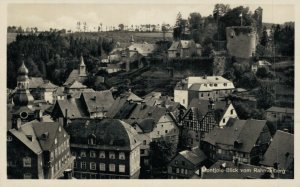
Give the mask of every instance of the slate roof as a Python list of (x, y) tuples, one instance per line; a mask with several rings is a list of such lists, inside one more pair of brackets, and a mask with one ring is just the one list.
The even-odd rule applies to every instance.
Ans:
[(278, 167), (281, 169), (290, 169), (291, 165), (293, 168), (294, 156), (294, 135), (283, 131), (278, 130), (275, 134), (271, 143), (264, 156), (263, 162), (262, 160), (260, 164), (272, 167), (274, 166), (274, 163), (279, 163)]
[(289, 108), (279, 107), (273, 106), (271, 107), (265, 111), (267, 112), (271, 112), (284, 113), (294, 114), (294, 109), (293, 108)]
[(171, 45), (169, 49), (167, 50), (172, 51), (177, 51), (178, 49), (179, 42), (178, 41), (174, 41)]
[(70, 134), (72, 144), (87, 144), (87, 140), (90, 135), (94, 135), (96, 138), (96, 145), (94, 145), (95, 148), (113, 150), (113, 149), (126, 150), (131, 150), (140, 145), (138, 138), (137, 132), (131, 126), (124, 122), (120, 120), (114, 119), (104, 119), (102, 120), (75, 120), (70, 123), (68, 127), (66, 127), (66, 131)]
[(78, 79), (79, 75), (79, 70), (77, 69), (76, 69), (72, 70), (72, 71), (69, 75), (69, 76), (63, 85), (66, 86), (71, 84), (76, 80)]
[(64, 118), (65, 116), (66, 118), (66, 108), (67, 110), (67, 114), (68, 118), (72, 119), (77, 118), (87, 117), (87, 114), (83, 111), (83, 107), (79, 99), (66, 99), (62, 100), (57, 100), (56, 105), (58, 105), (59, 109), (62, 113)]
[(80, 82), (76, 80), (74, 80), (74, 81), (67, 85), (66, 87), (73, 89), (82, 89), (88, 87), (84, 85)]
[(196, 147), (191, 150), (186, 150), (179, 152), (179, 156), (180, 155), (186, 159), (194, 165), (198, 165), (207, 158), (205, 154), (197, 147)]
[(40, 85), (40, 88), (47, 89), (54, 89), (59, 88), (57, 87), (59, 86), (55, 85), (49, 81), (46, 81), (44, 84)]
[(84, 101), (86, 106), (89, 113), (96, 112), (98, 111), (96, 110), (103, 109), (104, 111), (108, 111), (112, 105), (114, 101), (114, 99), (110, 90), (106, 90), (104, 91), (85, 92), (82, 93), (81, 97)]
[(255, 144), (261, 133), (266, 124), (266, 120), (251, 120), (253, 119), (245, 120), (241, 120), (233, 118), (230, 118), (226, 125), (227, 126), (221, 127), (223, 128), (216, 127), (210, 132), (205, 136), (204, 141), (209, 143), (213, 145), (220, 144), (232, 145), (233, 146), (235, 141), (241, 142), (243, 144), (238, 148), (234, 148), (237, 150), (243, 152), (250, 152)]
[(136, 51), (140, 54), (144, 56), (148, 56), (149, 54), (154, 52), (157, 47), (156, 44), (140, 43), (135, 43), (133, 44), (128, 47), (129, 51)]
[[(36, 154), (40, 154), (43, 151), (51, 150), (54, 143), (56, 137), (59, 143), (61, 138), (63, 138), (63, 133), (61, 133), (59, 137), (58, 134), (58, 129), (60, 125), (58, 122), (40, 122), (36, 120), (21, 125), (20, 129), (10, 129), (9, 132), (15, 136), (17, 138), (25, 145), (30, 149)], [(47, 132), (48, 138), (44, 139), (41, 136)], [(32, 141), (27, 137), (28, 135), (32, 137)], [(64, 131), (62, 127), (62, 132)]]
[(29, 89), (35, 89), (39, 87), (44, 84), (44, 81), (42, 77), (29, 77), (28, 82), (29, 80)]
[(143, 119), (141, 120), (137, 123), (140, 128), (141, 128), (144, 133), (147, 133), (152, 132), (156, 124), (154, 119), (152, 118), (145, 118), (147, 119)]

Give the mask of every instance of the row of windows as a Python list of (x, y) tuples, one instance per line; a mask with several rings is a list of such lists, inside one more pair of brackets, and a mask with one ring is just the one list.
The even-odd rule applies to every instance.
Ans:
[[(111, 172), (116, 172), (116, 164), (108, 164), (108, 171)], [(89, 165), (89, 170), (97, 170), (97, 164), (94, 162), (90, 162)], [(100, 163), (99, 166), (99, 170), (102, 171), (107, 171), (106, 166), (106, 164), (104, 163)], [(121, 164), (118, 167), (118, 172), (123, 173), (125, 172), (125, 165)], [(80, 169), (86, 170), (87, 168), (87, 163), (85, 162), (80, 162)], [(78, 168), (76, 160), (74, 162), (74, 168)]]
[[(92, 158), (96, 158), (97, 156), (97, 155), (96, 151), (89, 151), (89, 157)], [(125, 153), (123, 152), (119, 152), (119, 160), (125, 160)], [(107, 158), (112, 159), (116, 159), (116, 154), (113, 152), (109, 152), (109, 157)], [(99, 154), (99, 156), (97, 157), (102, 158), (106, 158), (106, 156), (105, 151), (100, 151)], [(86, 151), (81, 151), (79, 156), (82, 157), (87, 157)], [(74, 156), (77, 156), (77, 153), (76, 152), (72, 152), (73, 157)]]
[(53, 160), (55, 156), (55, 158), (56, 158), (67, 149), (69, 148), (69, 139), (66, 139), (62, 144), (55, 148), (54, 153), (52, 151), (50, 154), (50, 160)]
[(66, 154), (59, 160), (55, 163), (54, 167), (52, 167), (52, 176), (53, 174), (53, 173), (59, 171), (64, 165), (68, 160), (70, 157), (70, 152), (66, 152), (68, 153)]
[(183, 168), (180, 168), (172, 167), (172, 172), (178, 174), (187, 175), (188, 174), (188, 170)]

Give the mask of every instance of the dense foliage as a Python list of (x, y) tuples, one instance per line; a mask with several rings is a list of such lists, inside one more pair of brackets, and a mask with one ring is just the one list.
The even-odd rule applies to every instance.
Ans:
[(109, 53), (113, 48), (115, 44), (115, 40), (99, 37), (93, 40), (81, 37), (75, 37), (71, 35), (65, 35), (55, 32), (45, 32), (37, 35), (36, 34), (22, 35), (17, 35), (16, 40), (8, 45), (7, 56), (7, 65), (8, 73), (7, 86), (10, 88), (14, 88), (16, 84), (17, 71), (23, 59), (29, 71), (29, 76), (35, 77), (36, 76), (41, 76), (45, 79), (49, 80), (55, 84), (61, 85), (66, 79), (70, 72), (79, 65), (79, 59), (82, 54), (87, 67), (87, 71), (91, 73), (96, 73), (100, 58), (105, 53)]

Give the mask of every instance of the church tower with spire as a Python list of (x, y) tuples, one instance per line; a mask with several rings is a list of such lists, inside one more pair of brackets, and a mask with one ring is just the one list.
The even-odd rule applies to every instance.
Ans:
[(87, 76), (86, 73), (86, 66), (84, 62), (83, 56), (81, 54), (80, 60), (79, 73), (79, 77), (86, 77)]
[(21, 123), (30, 121), (36, 118), (36, 115), (35, 110), (33, 107), (34, 99), (29, 90), (29, 85), (28, 70), (25, 65), (23, 61), (22, 64), (18, 70), (17, 85), (16, 91), (13, 97), (13, 101), (14, 105), (12, 109), (12, 126), (13, 128), (17, 128)]

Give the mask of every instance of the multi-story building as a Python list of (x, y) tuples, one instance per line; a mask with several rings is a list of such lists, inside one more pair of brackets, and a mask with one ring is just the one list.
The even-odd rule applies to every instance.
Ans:
[(269, 121), (275, 122), (278, 121), (282, 122), (283, 121), (294, 121), (294, 109), (292, 108), (287, 108), (273, 106), (266, 110), (266, 119)]
[(222, 127), (226, 125), (227, 121), (231, 118), (238, 118), (237, 114), (233, 106), (229, 100), (218, 100), (214, 101), (213, 99), (205, 100), (193, 99), (190, 104), (188, 109), (183, 116), (181, 121), (183, 130), (186, 135), (187, 140), (186, 138), (185, 142), (189, 145), (193, 147), (198, 146), (200, 142), (205, 136), (205, 134), (209, 133), (214, 127)]
[(271, 135), (269, 130), (266, 124), (266, 120), (248, 120), (230, 119), (224, 127), (216, 127), (209, 133), (205, 137), (201, 143), (201, 149), (205, 152), (209, 159), (214, 161), (219, 160), (237, 161), (237, 162), (249, 164), (257, 164), (261, 160), (263, 155), (267, 149), (271, 139)]
[(178, 102), (182, 105), (187, 108), (189, 103), (193, 98), (197, 98), (207, 100), (209, 100), (209, 98), (217, 98), (224, 97), (233, 92), (234, 88), (234, 86), (232, 82), (220, 76), (205, 76), (201, 77), (188, 77), (182, 80), (176, 84), (174, 91), (174, 102)]
[(201, 171), (201, 167), (202, 167), (207, 157), (205, 155), (198, 147), (195, 147), (190, 150), (185, 150), (178, 153), (172, 160), (168, 165), (168, 178), (171, 179), (187, 179), (191, 178), (195, 175), (197, 171)]
[(66, 128), (67, 131), (70, 135), (71, 148), (72, 154), (77, 158), (74, 162), (74, 174), (75, 178), (84, 179), (121, 179), (138, 178), (140, 170), (140, 142), (134, 129), (126, 123), (122, 121), (114, 119), (105, 119), (103, 120), (75, 120), (68, 124)]
[(201, 56), (202, 51), (202, 47), (200, 44), (196, 44), (193, 40), (182, 40), (178, 41), (174, 41), (168, 50), (168, 57), (171, 58), (177, 58), (175, 57), (184, 58), (192, 57), (192, 55), (196, 54), (200, 56)]
[(52, 179), (61, 178), (66, 170), (72, 170), (74, 157), (71, 156), (70, 149), (69, 136), (63, 127), (62, 120), (59, 122), (40, 122), (36, 120), (22, 124), (19, 119), (17, 126), (11, 129), (7, 132), (7, 174), (9, 179)]

